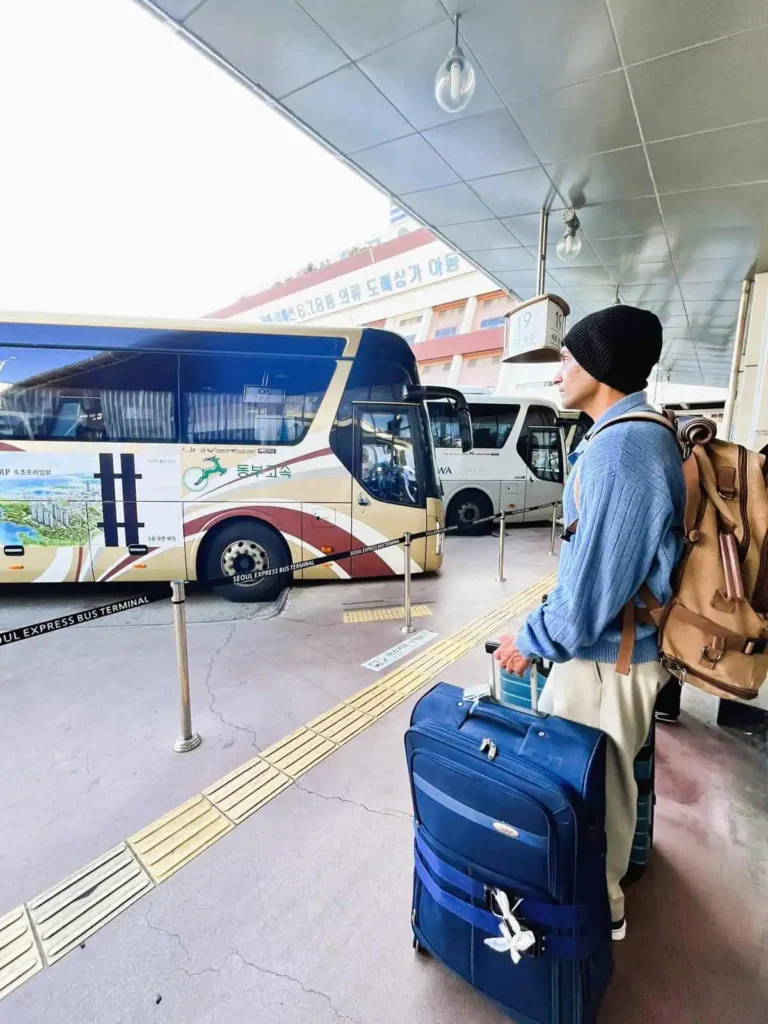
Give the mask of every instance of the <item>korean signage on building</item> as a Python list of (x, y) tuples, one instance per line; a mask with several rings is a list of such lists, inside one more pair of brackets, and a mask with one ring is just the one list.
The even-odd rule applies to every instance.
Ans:
[(254, 319), (261, 323), (286, 324), (304, 322), (355, 307), (428, 284), (434, 284), (475, 270), (462, 256), (439, 241), (424, 246), (327, 281), (265, 305), (254, 311)]

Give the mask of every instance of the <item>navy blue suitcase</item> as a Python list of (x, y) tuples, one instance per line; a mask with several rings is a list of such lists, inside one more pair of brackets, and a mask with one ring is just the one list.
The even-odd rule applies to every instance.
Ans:
[(440, 683), (417, 702), (406, 737), (406, 752), (414, 806), (415, 864), (412, 921), (415, 949), (430, 953), (501, 1007), (518, 1024), (592, 1024), (612, 970), (610, 913), (605, 878), (605, 736), (599, 730), (500, 704), (484, 695)]
[(644, 872), (650, 859), (653, 844), (655, 805), (655, 722), (652, 721), (651, 728), (644, 744), (634, 762), (634, 777), (638, 788), (637, 821), (627, 873), (622, 881), (625, 886), (639, 879)]

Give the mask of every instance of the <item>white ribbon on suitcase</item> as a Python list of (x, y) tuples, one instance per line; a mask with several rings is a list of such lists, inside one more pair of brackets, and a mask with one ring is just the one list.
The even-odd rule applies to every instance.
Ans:
[(483, 940), (484, 944), (496, 952), (502, 953), (509, 952), (514, 964), (518, 964), (522, 958), (522, 954), (536, 944), (536, 935), (528, 929), (524, 928), (513, 914), (523, 901), (519, 899), (511, 909), (507, 894), (502, 890), (496, 888), (492, 890), (491, 910), (499, 920), (499, 927), (502, 937)]

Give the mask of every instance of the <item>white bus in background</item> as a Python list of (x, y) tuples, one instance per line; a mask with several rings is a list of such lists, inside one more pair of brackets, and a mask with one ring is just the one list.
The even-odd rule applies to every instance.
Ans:
[[(472, 419), (473, 447), (470, 452), (462, 453), (459, 426), (454, 409), (448, 402), (432, 401), (427, 402), (439, 477), (442, 485), (447, 524), (457, 526), (462, 533), (477, 532), (476, 521), (501, 510), (521, 509), (561, 500), (564, 481), (565, 453), (557, 405), (547, 400), (519, 395), (498, 395), (480, 388), (458, 388), (466, 397)], [(545, 521), (551, 519), (551, 509), (544, 509), (514, 517), (517, 522)]]

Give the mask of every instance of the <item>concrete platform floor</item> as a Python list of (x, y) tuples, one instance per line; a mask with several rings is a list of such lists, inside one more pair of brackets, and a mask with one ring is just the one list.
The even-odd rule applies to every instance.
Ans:
[[(505, 1018), (435, 963), (412, 955), (410, 930), (411, 814), (401, 742), (415, 696), (378, 721), (68, 955), (0, 1002), (2, 1024), (233, 1024), (349, 1021), (361, 1024), (500, 1024)], [(251, 610), (199, 595), (190, 600), (190, 651), (195, 726), (205, 737), (200, 749), (182, 756), (169, 750), (176, 735), (175, 667), (168, 605), (155, 605), (124, 616), (13, 645), (0, 653), (0, 815), (0, 915), (58, 881), (337, 702), (381, 676), (361, 667), (361, 662), (402, 640), (395, 621), (343, 624), (344, 605), (402, 603), (401, 582), (295, 587), (283, 615), (259, 621)], [(628, 895), (629, 938), (616, 950), (617, 970), (601, 1014), (601, 1024), (713, 1024), (732, 1019), (751, 1024), (768, 1020), (768, 810), (766, 748), (761, 738), (729, 733), (714, 726), (715, 702), (686, 689), (682, 724), (660, 729), (656, 844), (652, 867)], [(509, 531), (507, 584), (495, 584), (495, 538), (450, 539), (444, 574), (416, 581), (415, 600), (431, 602), (434, 614), (414, 624), (446, 635), (552, 569), (546, 530)], [(3, 624), (16, 625), (109, 600), (105, 592), (47, 591), (30, 613), (36, 594), (2, 592)], [(487, 656), (477, 647), (440, 674), (460, 686), (486, 678)]]

